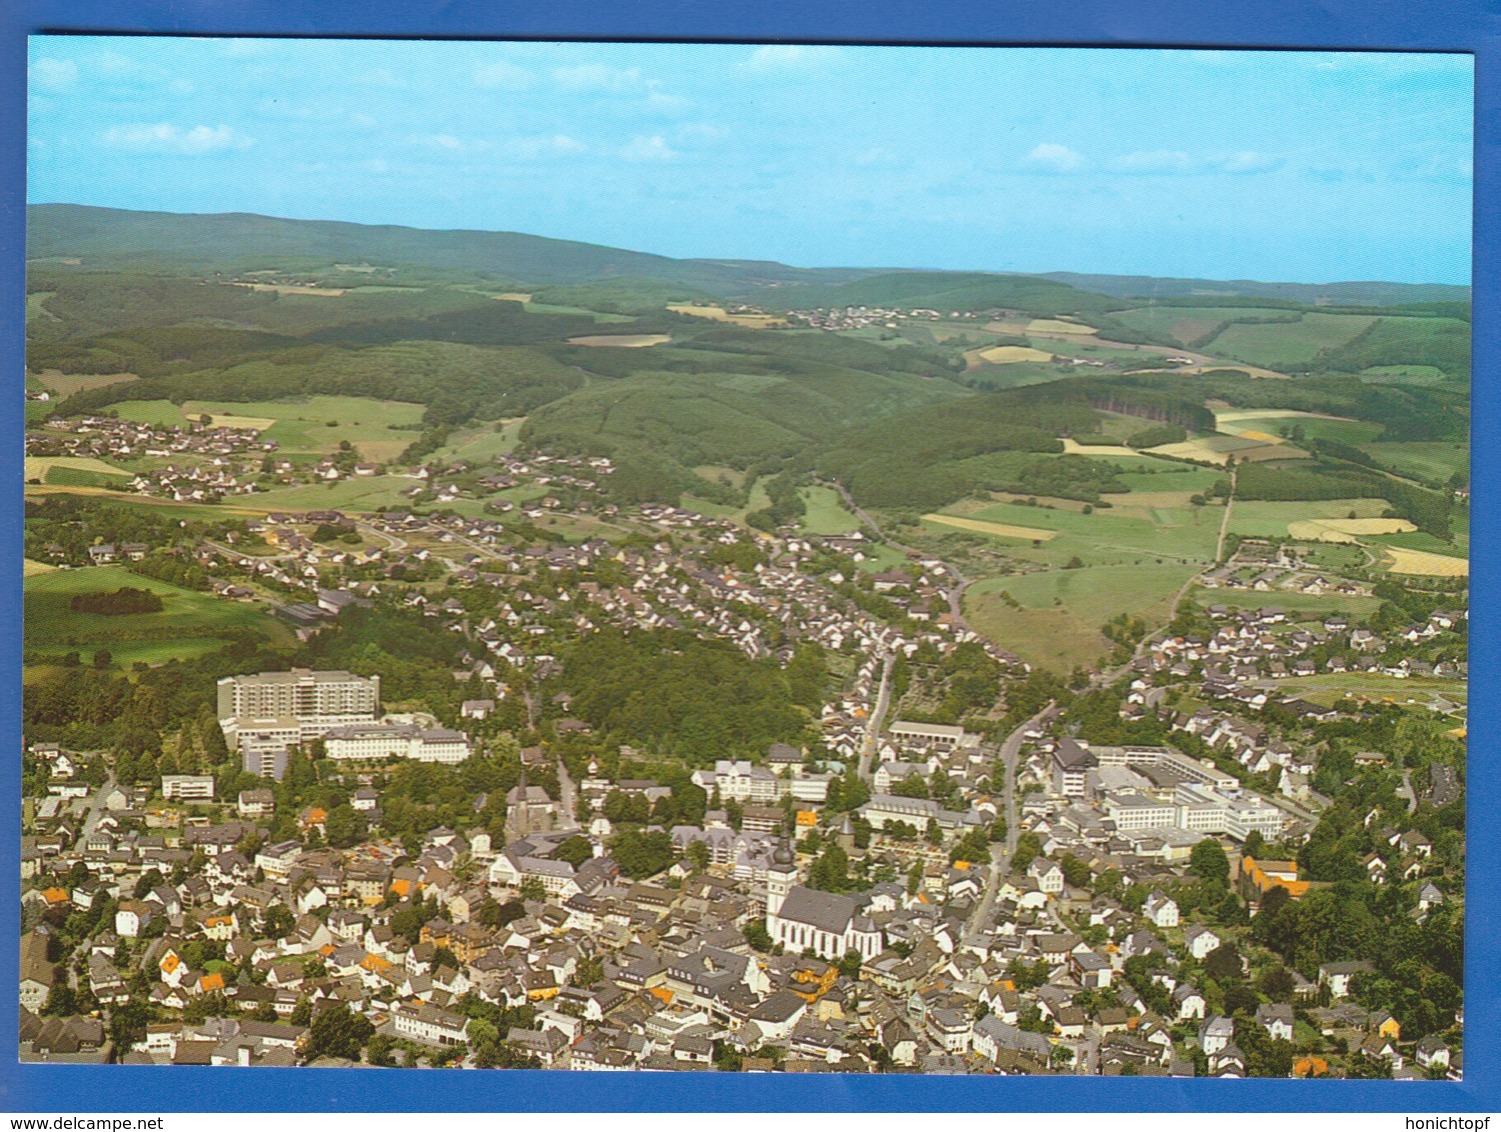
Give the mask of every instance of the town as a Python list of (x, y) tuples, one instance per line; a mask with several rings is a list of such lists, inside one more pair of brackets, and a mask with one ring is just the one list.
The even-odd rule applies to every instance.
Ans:
[[(79, 683), (30, 718), (67, 741), (33, 740), (26, 751), (21, 1055), (29, 1060), (237, 1066), (368, 1065), (826, 1072), (1458, 1078), (1462, 1063), (1458, 977), (1400, 983), (1404, 949), (1449, 947), (1463, 911), (1462, 844), (1440, 817), (1463, 802), (1452, 764), (1426, 754), (1463, 723), (1463, 706), (1437, 695), (1410, 707), (1299, 695), (1299, 687), (1370, 671), (1398, 679), (1464, 676), (1464, 592), (1439, 593), (1391, 624), (1331, 615), (1310, 622), (1274, 605), (1278, 593), (1371, 592), (1373, 583), (1303, 561), (1309, 547), (1244, 540), (1200, 581), (1226, 603), (1184, 607), (1165, 628), (1126, 627), (1109, 669), (1060, 680), (988, 641), (957, 613), (958, 571), (922, 552), (878, 571), (867, 567), (887, 549), (873, 531), (761, 533), (678, 506), (602, 504), (591, 488), (610, 464), (535, 456), (482, 467), (422, 464), (421, 510), (283, 512), (181, 524), (122, 523), (118, 543), (79, 537), (112, 528), (108, 492), (73, 512), (44, 497), (28, 530), (28, 557), (70, 569), (111, 567), (122, 581), (170, 577), (284, 625), (302, 662), (228, 670), (235, 656), (140, 671), (124, 712), (144, 719), (140, 696), (180, 695), (185, 706), (154, 705), (155, 734), (97, 749), (77, 725), (101, 658), (73, 657)], [(443, 509), (429, 482), (485, 498), (533, 475), (555, 496), (470, 517)], [(204, 430), (127, 442), (186, 446), (211, 461), (255, 438)], [(641, 717), (704, 669), (654, 748)], [(539, 538), (557, 518), (615, 525), (615, 540)], [(1374, 891), (1405, 933), (1389, 940), (1348, 897)], [(768, 698), (709, 680), (730, 672), (777, 685)], [(1308, 878), (1310, 852), (1338, 857), (1340, 881)], [(126, 433), (102, 421), (90, 444)]]

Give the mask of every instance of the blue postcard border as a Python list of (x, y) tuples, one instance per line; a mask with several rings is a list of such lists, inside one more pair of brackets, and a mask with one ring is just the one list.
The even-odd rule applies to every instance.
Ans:
[[(1501, 212), (1486, 205), (1501, 168), (1501, 24), (1480, 0), (1244, 0), (1233, 6), (1174, 0), (1089, 0), (984, 4), (969, 0), (934, 0), (923, 6), (887, 0), (696, 6), (661, 0), (614, 5), (605, 0), (557, 0), (545, 6), (398, 0), (358, 4), (263, 0), (186, 4), (164, 0), (19, 0), (0, 9), (0, 363), (11, 411), (0, 417), (0, 562), (21, 558), (24, 285), (26, 36), (42, 33), (174, 34), (901, 43), (1026, 44), (1462, 51), (1476, 56), (1474, 359), (1476, 375), (1494, 372), (1501, 352), (1494, 335), (1501, 312)], [(1489, 464), (1493, 421), (1501, 425), (1501, 389), (1474, 384), (1470, 742), (1466, 978), (1466, 1079), (1461, 1083), (1325, 1082), (993, 1077), (695, 1074), (598, 1074), (546, 1071), (269, 1070), (21, 1065), (0, 1054), (0, 1109), (13, 1112), (722, 1110), (1143, 1111), (1353, 1111), (1478, 1112), (1501, 1109), (1501, 954), (1488, 930), (1501, 922), (1501, 888), (1493, 883), (1501, 825), (1491, 820), (1500, 778), (1491, 741), (1501, 723), (1501, 583), (1495, 563), (1501, 471)], [(0, 732), (9, 751), (0, 776), (0, 839), (0, 965), (18, 969), (21, 603), (19, 570), (10, 571), (0, 590)], [(0, 1035), (17, 1033), (17, 999), (0, 994)]]

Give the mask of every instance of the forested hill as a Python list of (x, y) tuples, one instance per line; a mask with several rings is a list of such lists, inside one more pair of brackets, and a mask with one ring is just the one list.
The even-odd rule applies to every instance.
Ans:
[(1456, 285), (1356, 281), (1321, 283), (1299, 283), (1234, 280), (1223, 281), (1193, 278), (1167, 278), (1132, 275), (1083, 274), (1063, 271), (1047, 273), (1039, 277), (1081, 289), (1119, 298), (1167, 298), (1190, 297), (1202, 300), (1233, 297), (1255, 297), (1286, 300), (1303, 305), (1370, 306), (1389, 306), (1414, 303), (1469, 302), (1471, 287)]
[(684, 285), (718, 295), (745, 293), (769, 286), (811, 282), (839, 283), (870, 272), (850, 269), (800, 269), (773, 262), (681, 260), (653, 254), (506, 231), (434, 230), (328, 221), (283, 219), (246, 213), (188, 214), (134, 211), (69, 204), (40, 204), (28, 206), (28, 256), (31, 262), (78, 259), (88, 269), (156, 273), (233, 273), (270, 269), (285, 271), (324, 269), (341, 264), (436, 270), (469, 280), (530, 285), (571, 284), (627, 276), (644, 277)]

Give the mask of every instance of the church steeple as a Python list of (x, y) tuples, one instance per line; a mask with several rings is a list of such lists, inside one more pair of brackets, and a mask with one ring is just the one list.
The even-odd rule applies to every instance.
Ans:
[(785, 834), (773, 852), (767, 875), (766, 911), (768, 919), (776, 916), (797, 878), (795, 854)]

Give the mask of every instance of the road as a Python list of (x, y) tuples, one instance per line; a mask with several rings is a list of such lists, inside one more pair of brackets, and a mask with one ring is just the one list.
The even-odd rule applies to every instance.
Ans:
[(963, 942), (968, 943), (982, 934), (993, 910), (1002, 878), (1009, 870), (1009, 862), (1015, 851), (1019, 830), (1015, 791), (1016, 768), (1026, 731), (1042, 722), (1054, 709), (1055, 705), (1050, 702), (1045, 708), (1013, 730), (1000, 747), (999, 754), (1005, 765), (1003, 793), (1007, 833), (1004, 843), (992, 843), (990, 847), (991, 867), (984, 894), (967, 921)]
[(557, 828), (561, 830), (569, 830), (578, 828), (577, 813), (577, 790), (563, 759), (559, 758), (557, 762), (557, 771), (560, 789), (560, 797), (559, 801), (561, 812)]
[(890, 675), (896, 659), (894, 653), (888, 653), (884, 659), (879, 689), (876, 701), (868, 720), (857, 769), (858, 777), (868, 783), (872, 778), (874, 756), (879, 744), (879, 737), (890, 703)]
[(83, 823), (82, 836), (86, 838), (94, 832), (103, 810), (105, 798), (115, 785), (116, 781), (113, 769), (109, 769), (105, 783), (93, 794)]

